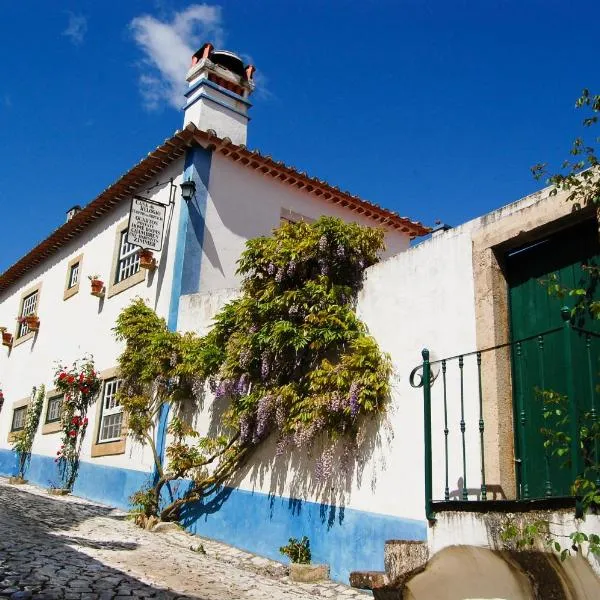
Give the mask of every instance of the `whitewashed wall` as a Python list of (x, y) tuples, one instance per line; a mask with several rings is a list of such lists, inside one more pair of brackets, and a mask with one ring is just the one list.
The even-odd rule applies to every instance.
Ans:
[[(34, 339), (13, 347), (10, 354), (5, 347), (0, 348), (0, 380), (5, 396), (5, 403), (0, 418), (0, 448), (10, 448), (7, 439), (11, 426), (13, 402), (29, 396), (33, 385), (45, 384), (47, 390), (51, 390), (56, 360), (68, 365), (88, 352), (94, 356), (96, 367), (100, 371), (116, 366), (118, 356), (122, 348), (116, 341), (112, 330), (119, 312), (139, 295), (162, 316), (166, 316), (169, 308), (179, 212), (182, 203), (178, 195), (171, 217), (168, 207), (163, 253), (155, 253), (160, 267), (144, 281), (112, 297), (101, 300), (90, 295), (89, 274), (98, 274), (108, 287), (110, 277), (116, 228), (128, 217), (129, 201), (125, 201), (85, 230), (82, 234), (16, 283), (0, 298), (0, 324), (14, 331), (22, 293), (38, 283), (42, 283), (37, 312), (41, 322), (40, 330)], [(96, 404), (90, 408), (88, 415), (90, 420), (81, 458), (96, 464), (149, 471), (153, 463), (150, 454), (127, 439), (126, 454), (90, 459), (90, 449), (96, 425)], [(79, 254), (83, 254), (79, 293), (63, 301), (68, 261)], [(53, 456), (60, 444), (60, 433), (41, 435), (41, 425), (32, 450), (34, 454)], [(151, 183), (137, 192), (160, 202), (167, 203), (169, 198), (169, 185), (146, 192)], [(167, 180), (172, 177), (178, 184), (184, 161), (178, 160), (160, 175), (159, 181)]]
[[(226, 288), (238, 287), (239, 281), (235, 274), (237, 261), (248, 239), (268, 234), (280, 224), (281, 209), (287, 209), (311, 219), (316, 219), (323, 215), (334, 216), (372, 226), (375, 222), (336, 205), (321, 200), (307, 193), (248, 169), (214, 152), (210, 172), (209, 196), (206, 209), (206, 222), (204, 236), (204, 250), (200, 278), (200, 291), (204, 293)], [(387, 249), (384, 256), (391, 256), (407, 248), (410, 243), (409, 235), (391, 230), (386, 236)]]
[[(312, 480), (314, 461), (309, 457), (280, 460), (273, 460), (274, 445), (266, 443), (238, 483), (241, 489), (291, 496), (314, 501), (341, 501), (348, 507), (407, 518), (424, 519), (424, 434), (422, 389), (410, 387), (409, 378), (410, 371), (421, 362), (421, 350), (426, 347), (430, 350), (432, 361), (477, 350), (475, 318), (472, 235), (488, 224), (508, 216), (532, 204), (534, 199), (529, 197), (459, 227), (435, 234), (431, 238), (368, 269), (364, 287), (359, 297), (358, 313), (383, 350), (391, 355), (395, 370), (391, 407), (384, 423), (369, 430), (374, 444), (358, 460), (351, 482), (344, 481), (338, 491), (324, 490)], [(470, 500), (476, 498), (481, 484), (480, 463), (478, 387), (475, 357), (466, 357), (464, 364), (464, 375), (467, 470), (467, 489)], [(447, 373), (449, 445), (449, 491), (452, 499), (460, 499), (463, 485), (462, 444), (460, 433), (460, 381), (457, 361), (450, 361)], [(235, 287), (181, 297), (179, 322), (181, 330), (193, 330), (203, 334), (209, 329), (212, 315), (227, 301), (235, 296)], [(442, 379), (439, 364), (432, 367), (438, 377), (432, 389), (433, 499), (443, 500), (445, 488)], [(211, 417), (211, 404), (209, 399), (199, 422), (200, 430), (208, 430)], [(220, 279), (214, 270), (204, 273), (206, 287), (216, 285)], [(233, 260), (236, 244), (231, 233), (232, 244), (221, 260)], [(289, 208), (311, 216), (307, 208), (297, 204)], [(270, 211), (277, 214), (276, 204)]]

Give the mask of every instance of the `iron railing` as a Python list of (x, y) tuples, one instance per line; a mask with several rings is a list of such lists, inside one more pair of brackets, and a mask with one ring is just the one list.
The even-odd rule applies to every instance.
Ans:
[[(486, 397), (484, 390), (486, 357), (502, 352), (510, 367), (514, 398), (515, 458), (518, 500), (557, 496), (553, 488), (551, 464), (556, 465), (548, 445), (537, 439), (535, 447), (530, 447), (531, 429), (540, 424), (545, 409), (542, 401), (535, 405), (534, 398), (548, 386), (563, 393), (567, 398), (570, 447), (568, 464), (570, 481), (575, 481), (585, 468), (580, 439), (581, 417), (579, 413), (582, 402), (586, 405), (586, 418), (595, 423), (598, 417), (596, 391), (598, 367), (595, 363), (599, 353), (598, 334), (572, 325), (570, 309), (562, 308), (563, 325), (522, 339), (480, 350), (432, 360), (428, 349), (422, 350), (422, 363), (409, 375), (412, 387), (422, 387), (424, 404), (425, 499), (426, 517), (432, 521), (435, 517), (435, 502), (442, 500), (434, 490), (434, 463), (443, 471), (443, 502), (458, 500), (488, 500), (489, 490), (486, 481), (486, 425), (484, 415), (486, 403), (495, 399)], [(532, 459), (537, 452), (538, 460), (543, 454), (545, 466), (544, 493), (532, 493), (528, 486)], [(589, 454), (597, 464), (600, 459), (598, 444), (595, 440)], [(433, 421), (443, 429), (436, 438), (432, 439)], [(460, 474), (457, 490), (451, 490), (451, 477)], [(474, 489), (467, 485), (474, 477), (477, 481)], [(471, 463), (476, 455), (478, 464), (475, 469)], [(461, 394), (458, 402), (455, 398), (454, 392)], [(584, 376), (587, 380), (584, 385), (581, 380)], [(453, 419), (458, 426), (452, 427)], [(435, 488), (441, 492), (441, 485)]]

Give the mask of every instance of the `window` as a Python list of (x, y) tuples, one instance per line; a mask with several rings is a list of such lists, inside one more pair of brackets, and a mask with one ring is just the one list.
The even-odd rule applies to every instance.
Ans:
[(99, 428), (98, 443), (116, 441), (121, 439), (121, 434), (123, 418), (123, 414), (122, 407), (117, 403), (116, 395), (121, 383), (119, 379), (114, 378), (105, 380), (102, 398), (101, 419)]
[(82, 268), (83, 254), (74, 257), (69, 261), (67, 265), (65, 285), (63, 297), (63, 301), (72, 297), (78, 293), (82, 274)]
[(76, 264), (71, 265), (68, 280), (68, 284), (67, 288), (70, 289), (76, 286), (79, 282), (79, 273), (80, 267), (79, 262), (74, 263)]
[(140, 261), (138, 253), (138, 247), (128, 243), (127, 240), (127, 228), (120, 233), (119, 255), (118, 259), (115, 282), (117, 284), (139, 272), (140, 268)]
[(22, 406), (14, 409), (12, 423), (11, 428), (11, 432), (22, 431), (25, 427), (25, 422), (27, 410), (27, 406)]
[(315, 220), (300, 214), (282, 207), (280, 215), (280, 224), (282, 225), (286, 223), (296, 223), (300, 222), (311, 223)]
[[(21, 312), (19, 316), (24, 317), (35, 313), (36, 312), (38, 297), (38, 289), (23, 298)], [(18, 327), (17, 338), (21, 338), (30, 332), (30, 331), (26, 323), (20, 323)]]
[(63, 401), (63, 396), (57, 396), (55, 397), (49, 398), (48, 403), (46, 415), (46, 423), (52, 423), (60, 421)]

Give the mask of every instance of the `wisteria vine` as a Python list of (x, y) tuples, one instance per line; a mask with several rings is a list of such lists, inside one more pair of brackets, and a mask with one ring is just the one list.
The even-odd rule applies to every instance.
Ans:
[[(284, 224), (269, 236), (250, 240), (240, 259), (238, 273), (242, 276), (241, 296), (224, 306), (214, 319), (214, 326), (205, 337), (169, 332), (164, 321), (138, 299), (120, 314), (115, 330), (118, 338), (127, 343), (120, 360), (120, 372), (124, 382), (118, 396), (129, 416), (129, 431), (139, 440), (152, 446), (157, 466), (158, 482), (134, 497), (134, 503), (148, 515), (176, 520), (183, 505), (213, 493), (246, 462), (256, 448), (271, 435), (276, 439), (276, 454), (281, 454), (290, 448), (321, 449), (315, 468), (317, 482), (330, 478), (334, 466), (333, 445), (341, 439), (345, 440), (343, 462), (349, 465), (355, 452), (360, 418), (384, 411), (388, 399), (391, 364), (355, 314), (357, 295), (362, 286), (364, 270), (377, 262), (383, 243), (383, 231), (324, 217), (313, 223)], [(213, 401), (223, 407), (218, 436), (202, 436), (177, 417), (170, 422), (171, 443), (167, 449), (167, 465), (161, 464), (151, 431), (162, 403), (200, 402), (208, 387), (214, 396)], [(193, 481), (184, 496), (161, 506), (161, 490), (166, 482), (185, 477)]]

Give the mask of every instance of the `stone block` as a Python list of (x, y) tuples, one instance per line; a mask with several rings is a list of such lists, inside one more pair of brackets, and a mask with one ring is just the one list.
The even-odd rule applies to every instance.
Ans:
[(329, 566), (324, 564), (304, 564), (290, 563), (290, 577), (293, 581), (307, 583), (313, 583), (324, 580), (329, 578)]
[(385, 572), (391, 582), (405, 580), (408, 575), (416, 573), (424, 569), (428, 559), (428, 551), (427, 542), (399, 540), (389, 540), (385, 542), (384, 557)]
[(353, 588), (369, 590), (372, 590), (386, 586), (389, 582), (385, 572), (377, 571), (356, 571), (350, 573), (350, 584)]

